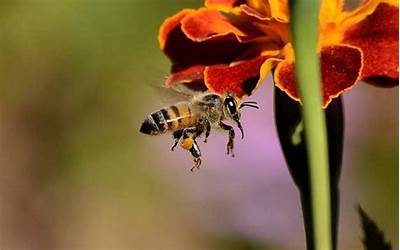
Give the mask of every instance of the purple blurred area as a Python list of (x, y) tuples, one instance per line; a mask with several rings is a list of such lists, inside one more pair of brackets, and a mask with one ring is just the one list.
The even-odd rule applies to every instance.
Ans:
[[(163, 157), (175, 162), (170, 170), (168, 179), (176, 185), (189, 204), (187, 213), (191, 214), (193, 222), (208, 231), (218, 235), (228, 232), (234, 235), (243, 235), (257, 242), (274, 242), (279, 249), (304, 249), (304, 240), (302, 218), (297, 190), (291, 179), (281, 152), (273, 117), (273, 92), (270, 78), (255, 94), (247, 99), (257, 101), (262, 109), (257, 111), (249, 109), (243, 112), (242, 121), (246, 136), (244, 140), (236, 139), (236, 158), (225, 155), (226, 135), (216, 134), (211, 136), (207, 144), (200, 145), (205, 159), (201, 170), (194, 173), (189, 172), (192, 162), (187, 152), (168, 152), (168, 146), (172, 141), (167, 137), (156, 151), (163, 151)], [(341, 201), (339, 243), (339, 249), (361, 249), (360, 239), (362, 234), (356, 208), (358, 204), (366, 208), (377, 221), (396, 248), (398, 244), (397, 232), (398, 218), (397, 207), (398, 159), (397, 155), (398, 121), (398, 89), (379, 89), (361, 82), (352, 90), (344, 95), (345, 113), (345, 149), (343, 167), (340, 187), (341, 191)], [(160, 173), (165, 176), (165, 169), (161, 166)]]

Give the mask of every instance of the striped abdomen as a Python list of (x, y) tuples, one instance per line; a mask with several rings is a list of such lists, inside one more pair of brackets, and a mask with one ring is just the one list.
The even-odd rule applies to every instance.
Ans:
[(191, 104), (188, 102), (182, 102), (160, 110), (152, 113), (144, 120), (139, 131), (145, 134), (155, 135), (167, 132), (168, 131), (173, 131), (193, 125), (196, 121), (196, 116), (191, 108)]

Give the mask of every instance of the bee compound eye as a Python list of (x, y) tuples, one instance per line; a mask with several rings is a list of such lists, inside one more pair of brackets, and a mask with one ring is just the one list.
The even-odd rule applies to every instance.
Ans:
[(237, 113), (236, 112), (236, 106), (234, 102), (233, 101), (229, 101), (228, 104), (228, 109), (231, 114)]

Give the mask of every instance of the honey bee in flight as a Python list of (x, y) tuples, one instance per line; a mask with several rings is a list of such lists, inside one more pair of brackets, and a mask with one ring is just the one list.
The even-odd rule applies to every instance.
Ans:
[(231, 94), (222, 95), (214, 93), (204, 93), (192, 96), (185, 93), (187, 100), (172, 105), (153, 112), (143, 121), (140, 128), (140, 132), (150, 135), (159, 135), (172, 131), (174, 142), (171, 148), (172, 152), (179, 142), (182, 148), (190, 152), (193, 158), (194, 164), (190, 170), (199, 169), (201, 164), (201, 152), (196, 140), (200, 136), (204, 134), (204, 142), (206, 142), (212, 128), (219, 130), (227, 131), (229, 136), (226, 148), (228, 155), (235, 156), (233, 154), (235, 133), (233, 127), (225, 123), (224, 120), (229, 120), (236, 123), (241, 132), (242, 140), (244, 137), (244, 132), (240, 120), (242, 107), (250, 107), (258, 109), (257, 103), (253, 101), (244, 102), (240, 103), (240, 99)]

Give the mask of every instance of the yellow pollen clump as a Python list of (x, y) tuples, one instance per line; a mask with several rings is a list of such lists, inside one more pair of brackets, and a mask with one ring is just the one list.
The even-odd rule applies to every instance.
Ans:
[(182, 147), (187, 150), (190, 150), (191, 146), (192, 148), (193, 143), (193, 139), (191, 138), (185, 138), (187, 139), (183, 139), (181, 142)]

